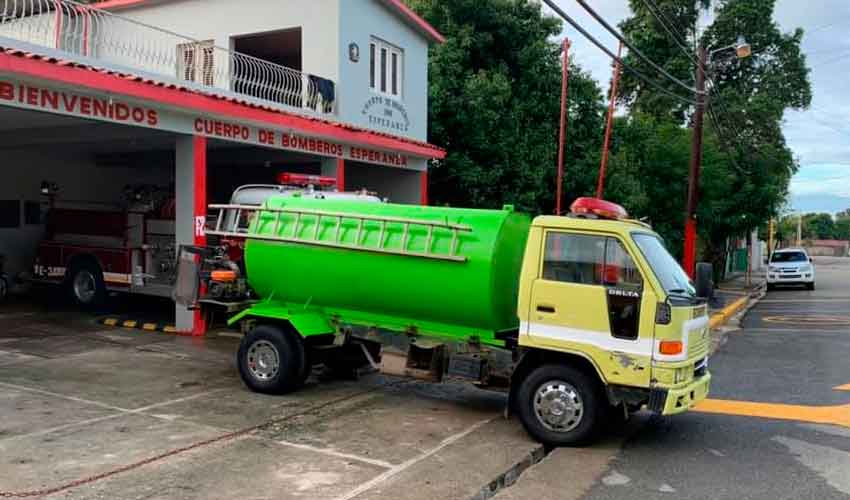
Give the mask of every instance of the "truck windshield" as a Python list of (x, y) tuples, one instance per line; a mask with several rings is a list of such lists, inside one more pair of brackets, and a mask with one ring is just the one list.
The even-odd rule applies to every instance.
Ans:
[(780, 252), (774, 253), (772, 257), (771, 262), (777, 263), (786, 262), (802, 262), (809, 261), (805, 253), (799, 252), (794, 252), (791, 251), (787, 252)]
[(666, 249), (659, 237), (651, 234), (641, 233), (635, 233), (633, 238), (651, 267), (660, 283), (668, 294), (695, 297), (696, 292), (687, 275)]

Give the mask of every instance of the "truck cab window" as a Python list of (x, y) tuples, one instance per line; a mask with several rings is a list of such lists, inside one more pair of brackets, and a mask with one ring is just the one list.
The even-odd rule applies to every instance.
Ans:
[(544, 280), (590, 285), (602, 285), (601, 269), (604, 265), (606, 237), (552, 231), (547, 234), (542, 276)]
[(607, 238), (605, 265), (603, 279), (604, 284), (608, 286), (623, 287), (634, 289), (640, 289), (643, 284), (643, 279), (640, 272), (631, 256), (619, 241), (613, 238)]
[(607, 237), (605, 265), (603, 273), (603, 281), (606, 286), (609, 322), (612, 335), (617, 338), (636, 339), (639, 333), (639, 317), (643, 279), (633, 259), (619, 240)]

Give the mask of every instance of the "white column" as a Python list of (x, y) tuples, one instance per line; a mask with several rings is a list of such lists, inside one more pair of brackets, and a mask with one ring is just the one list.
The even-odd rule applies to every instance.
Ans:
[[(206, 239), (203, 230), (205, 224), (206, 208), (206, 138), (199, 136), (179, 136), (176, 141), (175, 182), (176, 211), (175, 234), (177, 246), (184, 245), (205, 245)], [(179, 332), (203, 335), (207, 329), (201, 311), (188, 309), (176, 304), (176, 327)]]

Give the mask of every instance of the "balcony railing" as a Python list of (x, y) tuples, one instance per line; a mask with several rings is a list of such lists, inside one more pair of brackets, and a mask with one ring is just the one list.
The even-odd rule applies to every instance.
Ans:
[(334, 113), (334, 82), (245, 54), (217, 47), (212, 41), (197, 40), (104, 11), (93, 6), (68, 0), (0, 0), (0, 46), (25, 50), (36, 54), (61, 58), (119, 72), (124, 72), (217, 95), (237, 98), (258, 104), (313, 114), (325, 115)]

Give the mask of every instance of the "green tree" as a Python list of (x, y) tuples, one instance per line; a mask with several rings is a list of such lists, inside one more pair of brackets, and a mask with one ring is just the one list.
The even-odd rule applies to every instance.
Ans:
[(804, 233), (804, 238), (809, 239), (832, 239), (836, 237), (835, 223), (831, 215), (826, 213), (813, 213), (804, 215), (805, 229)]
[(835, 239), (850, 240), (850, 208), (836, 214), (835, 223)]
[[(429, 99), (430, 141), (447, 148), (447, 158), (432, 165), (430, 172), (430, 192), (435, 203), (494, 208), (510, 202), (531, 213), (551, 213), (554, 203), (561, 75), (559, 56), (561, 47), (553, 40), (561, 31), (561, 21), (543, 14), (539, 4), (522, 0), (410, 0), (410, 5), (447, 37), (447, 42), (431, 49), (429, 68)], [(577, 194), (590, 192), (595, 181), (604, 113), (600, 89), (588, 74), (571, 64), (567, 152), (566, 156), (565, 199), (567, 203)]]
[[(698, 40), (711, 50), (733, 44), (743, 34), (752, 45), (753, 56), (743, 60), (728, 56), (730, 51), (716, 53), (709, 70), (710, 87), (709, 112), (706, 118), (705, 144), (698, 223), (704, 258), (720, 263), (725, 253), (726, 239), (752, 229), (778, 213), (788, 195), (788, 185), (797, 165), (782, 133), (781, 120), (786, 108), (807, 108), (811, 99), (811, 89), (804, 57), (800, 50), (802, 30), (784, 34), (773, 19), (774, 0), (656, 0), (659, 10), (654, 12), (644, 0), (630, 0), (633, 15), (621, 24), (624, 34), (648, 57), (688, 84), (692, 84), (695, 65), (690, 53), (684, 52), (656, 18), (663, 16), (682, 44), (688, 46)], [(633, 113), (646, 114), (681, 125), (689, 122), (692, 107), (671, 98), (631, 76), (625, 76), (618, 99)], [(653, 75), (671, 91), (687, 96), (687, 91), (666, 80), (633, 53), (626, 60), (644, 73)], [(698, 38), (696, 26), (702, 8), (713, 8), (713, 21)], [(657, 197), (682, 199), (681, 183), (670, 183), (666, 193), (658, 193)], [(682, 228), (682, 209), (668, 213), (669, 222), (659, 224)], [(683, 172), (683, 165), (677, 165), (675, 171)]]
[[(693, 49), (697, 23), (701, 10), (709, 7), (711, 0), (655, 0), (652, 6), (644, 0), (629, 0), (632, 15), (620, 24), (620, 29), (627, 39), (651, 60), (659, 65), (672, 75), (690, 86), (694, 86), (694, 61), (697, 52)], [(618, 91), (618, 101), (633, 110), (660, 118), (671, 118), (676, 122), (683, 124), (691, 109), (687, 103), (658, 91), (628, 72), (623, 73)], [(658, 75), (658, 71), (636, 54), (628, 53), (624, 59), (630, 65), (645, 75)], [(676, 83), (659, 77), (657, 82), (671, 92), (690, 99), (694, 96)], [(674, 34), (669, 34), (659, 19), (663, 20)], [(685, 46), (690, 53), (684, 52), (681, 46)]]

